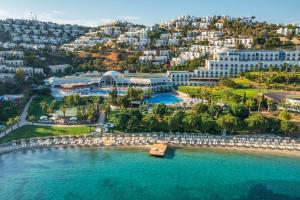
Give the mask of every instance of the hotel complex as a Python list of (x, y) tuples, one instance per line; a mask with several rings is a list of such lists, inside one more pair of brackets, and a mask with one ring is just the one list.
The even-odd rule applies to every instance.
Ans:
[(96, 87), (110, 89), (115, 87), (119, 90), (125, 90), (129, 87), (141, 88), (144, 90), (150, 90), (154, 92), (171, 91), (172, 86), (185, 85), (213, 85), (217, 83), (221, 77), (235, 77), (242, 72), (252, 71), (256, 68), (266, 69), (270, 66), (276, 68), (280, 67), (284, 64), (300, 66), (300, 51), (256, 51), (258, 50), (241, 51), (229, 49), (223, 49), (214, 53), (211, 59), (207, 60), (206, 61), (205, 67), (196, 69), (192, 72), (186, 71), (169, 71), (165, 74), (133, 73), (120, 73), (116, 71), (109, 71), (105, 73), (93, 72), (94, 73), (76, 74), (73, 76), (67, 76), (62, 78), (52, 77), (46, 80), (45, 83), (53, 88), (59, 88), (66, 91), (79, 90), (89, 90)]
[(171, 78), (174, 85), (191, 85), (212, 84), (216, 83), (220, 77), (234, 77), (243, 72), (252, 71), (256, 68), (261, 67), (261, 69), (266, 69), (270, 66), (277, 68), (284, 64), (288, 64), (290, 66), (295, 65), (300, 66), (300, 51), (261, 51), (255, 50), (241, 51), (229, 49), (222, 49), (213, 54), (212, 59), (207, 60), (205, 67), (196, 69), (192, 72), (186, 71), (168, 71), (167, 74)]

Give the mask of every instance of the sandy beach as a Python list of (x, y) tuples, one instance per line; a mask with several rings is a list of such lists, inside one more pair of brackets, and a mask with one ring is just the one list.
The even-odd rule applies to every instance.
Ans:
[[(181, 149), (189, 151), (208, 151), (228, 153), (248, 154), (265, 155), (283, 156), (292, 157), (300, 157), (300, 151), (294, 150), (284, 150), (265, 148), (255, 148), (249, 147), (251, 148), (241, 147), (233, 147), (211, 146), (202, 146), (180, 145), (175, 145), (171, 144), (167, 146), (169, 147), (168, 152), (172, 151), (176, 154), (176, 149)], [(57, 145), (43, 146), (31, 147), (21, 148), (17, 149), (9, 147), (5, 148), (6, 147), (0, 147), (0, 155), (18, 151), (25, 151), (35, 149), (41, 149), (62, 148), (78, 148), (101, 149), (116, 149), (121, 151), (142, 150), (147, 154), (150, 149), (152, 145), (122, 145), (106, 146), (100, 145), (102, 146), (92, 145), (71, 145)]]

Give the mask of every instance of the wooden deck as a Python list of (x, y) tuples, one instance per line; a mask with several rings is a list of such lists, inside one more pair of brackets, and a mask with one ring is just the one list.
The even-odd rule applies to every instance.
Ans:
[(104, 146), (111, 146), (112, 144), (112, 142), (110, 138), (108, 137), (104, 137), (102, 141), (103, 141)]
[(167, 144), (156, 144), (152, 145), (152, 146), (149, 152), (149, 153), (151, 156), (164, 157), (167, 150)]

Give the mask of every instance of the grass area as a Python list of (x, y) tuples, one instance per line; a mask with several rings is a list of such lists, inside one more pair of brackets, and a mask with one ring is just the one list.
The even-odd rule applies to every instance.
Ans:
[(256, 83), (248, 79), (244, 78), (231, 78), (231, 80), (237, 84), (248, 85), (254, 84)]
[[(46, 105), (50, 105), (51, 103), (54, 99), (53, 97), (49, 96), (38, 96), (33, 99), (31, 104), (30, 104), (28, 112), (28, 116), (27, 117), (31, 115), (37, 116), (35, 117), (38, 119), (42, 116), (44, 115), (40, 106), (40, 104), (43, 100), (44, 101), (48, 104)], [(59, 106), (58, 104), (57, 107)]]
[[(278, 75), (286, 75), (286, 73), (285, 71), (281, 71), (280, 73), (280, 71), (276, 71), (268, 72), (269, 71), (260, 72), (256, 71), (258, 72), (246, 72), (252, 75), (260, 76), (262, 74), (264, 76), (269, 76), (269, 73), (271, 76)], [(297, 76), (300, 76), (300, 72), (295, 72), (295, 73), (288, 71), (290, 72), (287, 72), (287, 74), (289, 74), (291, 76), (294, 74)]]
[[(36, 126), (32, 125), (27, 125), (13, 131), (13, 132), (6, 136), (0, 139), (0, 143), (4, 143), (9, 142), (13, 140), (26, 139), (34, 137), (56, 136), (69, 135), (80, 135), (89, 134), (90, 132), (90, 127), (88, 126), (65, 127), (57, 127), (59, 126), (53, 127)], [(92, 131), (94, 131), (96, 127), (92, 127)]]
[[(213, 96), (217, 96), (215, 97), (220, 98), (223, 96), (224, 96), (224, 90), (229, 90), (234, 94), (242, 96), (243, 96), (245, 92), (248, 98), (252, 98), (256, 96), (260, 93), (264, 93), (267, 92), (267, 89), (261, 89), (259, 93), (259, 90), (255, 88), (239, 88), (239, 89), (224, 87), (218, 86), (214, 87), (200, 86), (179, 86), (178, 89), (178, 91), (186, 93), (190, 95), (195, 94), (200, 90), (201, 91), (205, 91), (212, 92)], [(268, 90), (268, 92), (278, 92), (283, 91), (285, 90)]]

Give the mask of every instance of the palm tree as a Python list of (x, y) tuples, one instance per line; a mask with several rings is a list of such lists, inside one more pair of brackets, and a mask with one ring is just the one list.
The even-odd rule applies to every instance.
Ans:
[(17, 125), (18, 129), (19, 128), (19, 124), (21, 117), (20, 116), (16, 116), (14, 119), (14, 121)]
[(95, 114), (94, 116), (95, 110), (93, 105), (89, 105), (88, 108), (88, 113), (87, 114), (90, 126), (90, 131), (91, 133), (91, 129), (92, 119), (93, 121)]
[(47, 111), (48, 115), (50, 115), (54, 113), (54, 111), (52, 107), (50, 107), (52, 106), (48, 107)]
[(28, 119), (30, 119), (28, 120), (32, 122), (32, 126), (35, 120), (36, 122), (36, 116), (32, 115), (30, 115)]
[(146, 89), (144, 96), (145, 94), (145, 96), (147, 99), (147, 108), (149, 105), (149, 99), (151, 98), (152, 94), (152, 93), (151, 89), (147, 90)]
[(15, 123), (15, 122), (14, 118), (9, 118), (6, 123), (6, 124), (10, 129), (11, 127), (11, 132), (13, 130), (13, 126)]
[(67, 105), (63, 104), (60, 106), (60, 110), (63, 114), (63, 115), (65, 119), (66, 111), (66, 106)]
[(88, 114), (88, 119), (90, 127), (90, 133), (91, 131), (91, 127), (93, 116), (92, 114)]
[(257, 98), (257, 102), (258, 112), (262, 111), (261, 110), (261, 105), (263, 98), (263, 96), (258, 95)]
[(108, 102), (104, 102), (106, 103), (102, 104), (102, 108), (101, 109), (103, 113), (104, 111), (105, 117), (105, 121), (107, 119), (110, 111), (110, 106)]
[(293, 91), (296, 91), (296, 87), (297, 85), (295, 81), (292, 86), (293, 86)]
[(41, 101), (40, 104), (39, 104), (43, 114), (45, 115), (46, 114), (48, 105), (46, 101)]
[(249, 114), (251, 112), (251, 108), (256, 105), (255, 104), (255, 103), (253, 99), (251, 98), (247, 100), (246, 99), (245, 106), (247, 107), (249, 111)]
[(93, 102), (93, 103), (95, 106), (96, 112), (98, 117), (99, 115), (99, 105), (101, 102), (101, 98), (97, 96), (98, 97), (94, 97)]
[(261, 90), (261, 86), (262, 74), (262, 70), (261, 69), (263, 64), (261, 61), (258, 65), (259, 71), (258, 86), (259, 94)]
[(272, 100), (268, 99), (267, 100), (267, 105), (268, 109), (267, 107), (268, 111), (269, 113), (271, 110), (272, 102), (273, 104)]
[(271, 81), (271, 74), (273, 70), (273, 66), (271, 64), (268, 68), (268, 80), (266, 84), (267, 84), (267, 91), (270, 87)]
[(286, 91), (288, 91), (289, 77), (288, 70), (289, 64), (287, 63), (284, 64), (285, 68), (286, 80)]

